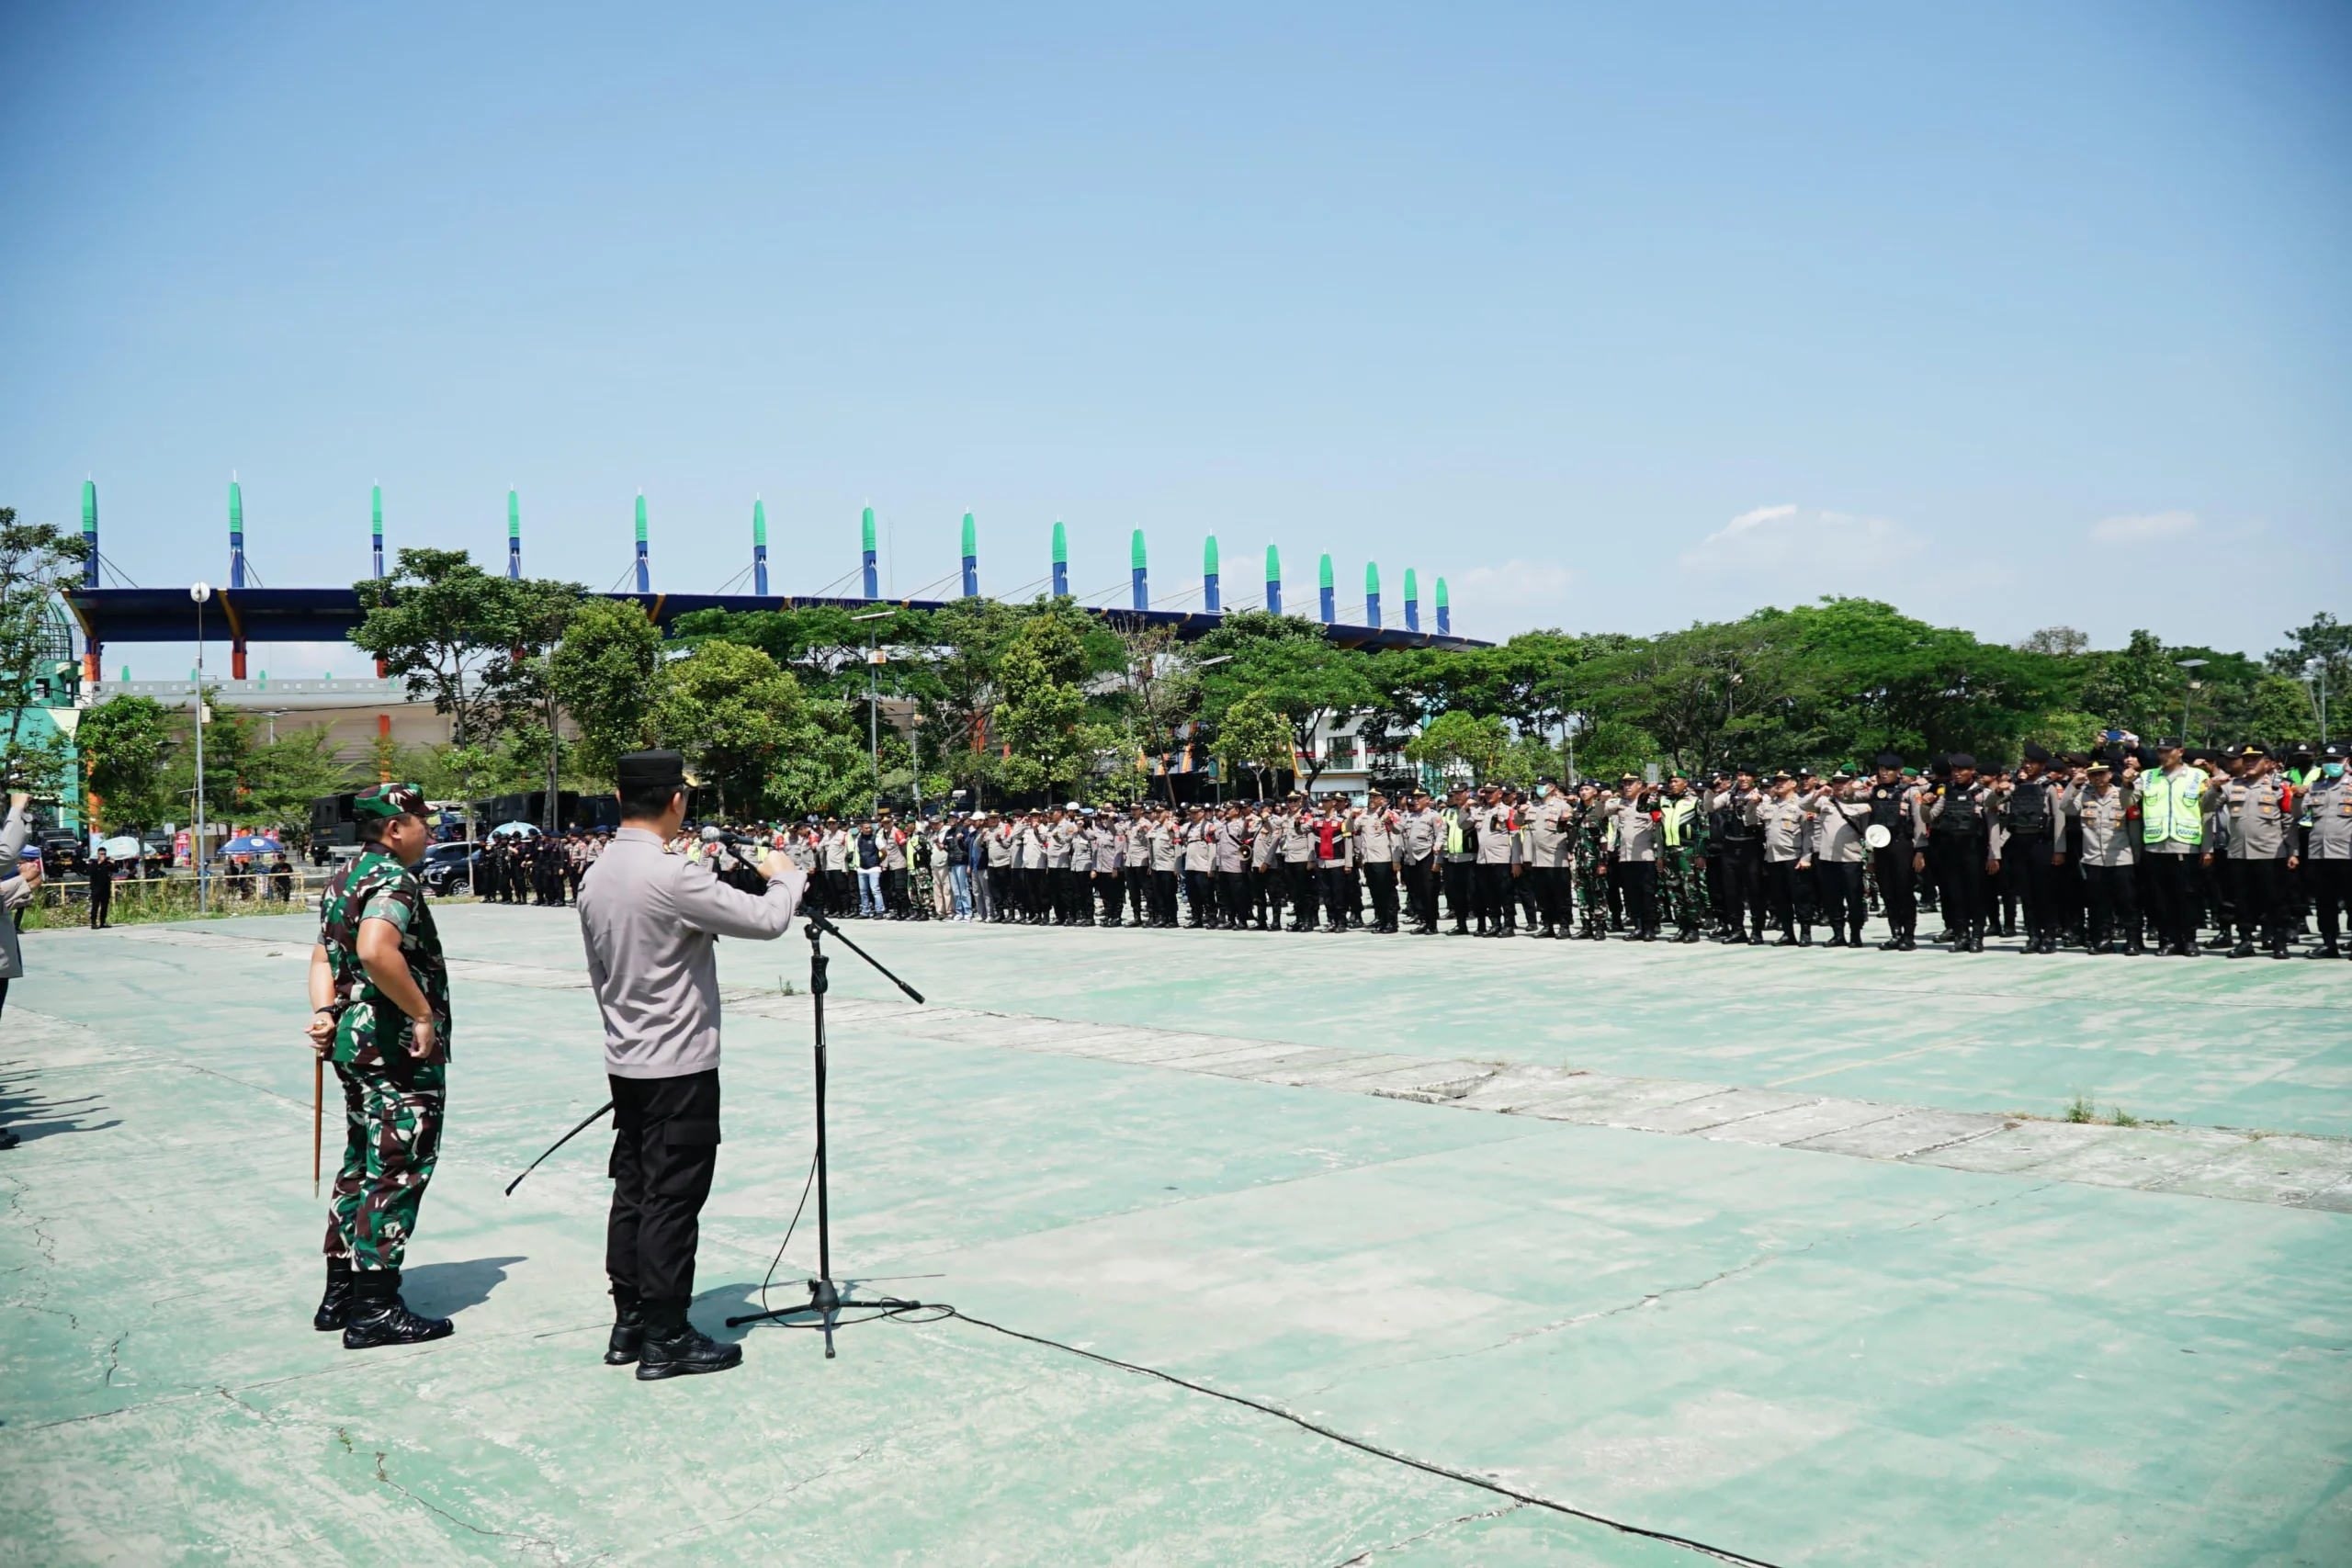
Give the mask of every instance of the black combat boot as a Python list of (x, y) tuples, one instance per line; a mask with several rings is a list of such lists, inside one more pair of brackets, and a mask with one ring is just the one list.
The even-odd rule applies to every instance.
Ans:
[(364, 1270), (354, 1273), (355, 1294), (343, 1333), (344, 1348), (356, 1349), (418, 1343), (446, 1337), (455, 1331), (451, 1320), (422, 1317), (409, 1310), (399, 1293), (399, 1270)]
[(635, 1377), (641, 1382), (727, 1371), (739, 1365), (742, 1358), (740, 1345), (720, 1345), (695, 1328), (687, 1319), (685, 1303), (646, 1303), (644, 1308), (645, 1321)]
[(2335, 959), (2342, 956), (2336, 940), (2324, 940), (2324, 945), (2318, 950), (2304, 955), (2311, 959)]
[(2242, 940), (2229, 950), (2227, 956), (2233, 959), (2248, 958), (2256, 956), (2256, 948), (2251, 940)]
[(353, 1271), (348, 1258), (329, 1257), (326, 1260), (326, 1284), (313, 1320), (314, 1330), (321, 1332), (338, 1331), (345, 1327), (349, 1315), (354, 1295)]
[(633, 1287), (616, 1284), (611, 1288), (616, 1305), (616, 1314), (604, 1360), (606, 1365), (618, 1366), (633, 1364), (639, 1360), (646, 1329), (646, 1314), (644, 1305)]

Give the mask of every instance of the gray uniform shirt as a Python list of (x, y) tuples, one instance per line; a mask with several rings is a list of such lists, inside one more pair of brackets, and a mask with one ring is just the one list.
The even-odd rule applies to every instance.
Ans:
[(2309, 785), (2303, 815), (2307, 825), (2303, 831), (2302, 857), (2312, 860), (2339, 861), (2352, 859), (2352, 773), (2334, 780), (2317, 777)]
[(2060, 813), (2078, 818), (2082, 830), (2081, 865), (2106, 867), (2126, 866), (2135, 863), (2140, 823), (2129, 814), (2138, 796), (2135, 789), (2112, 784), (2103, 794), (2094, 794), (2087, 784), (2071, 786), (2061, 799)]
[(1178, 869), (1180, 852), (1180, 830), (1176, 825), (1162, 820), (1152, 825), (1148, 831), (1148, 847), (1150, 869), (1155, 873), (1173, 872)]
[(1493, 806), (1474, 807), (1468, 816), (1477, 828), (1476, 863), (1510, 865), (1517, 862), (1516, 825), (1513, 807), (1498, 803)]
[(1443, 821), (1434, 807), (1403, 812), (1398, 818), (1398, 832), (1401, 859), (1408, 864), (1419, 863), (1430, 858), (1436, 852), (1443, 838)]
[(1216, 826), (1214, 870), (1220, 874), (1234, 874), (1244, 871), (1251, 836), (1246, 819), (1238, 817), (1221, 819)]
[(1651, 818), (1647, 804), (1639, 797), (1632, 800), (1617, 797), (1607, 802), (1605, 807), (1608, 829), (1612, 839), (1615, 855), (1620, 862), (1651, 862), (1657, 859), (1658, 840), (1658, 824)]
[(1353, 829), (1358, 862), (1366, 864), (1392, 864), (1397, 857), (1398, 840), (1392, 815), (1385, 809), (1378, 811), (1366, 809), (1356, 814)]
[(1800, 859), (1808, 849), (1805, 807), (1803, 799), (1793, 795), (1786, 798), (1770, 797), (1758, 804), (1756, 817), (1762, 829), (1766, 861), (1772, 863), (1792, 862)]
[(1842, 798), (1835, 790), (1823, 789), (1804, 802), (1815, 818), (1813, 859), (1828, 863), (1859, 863), (1866, 859), (1867, 850), (1860, 833), (1869, 825), (1871, 814), (1868, 802)]
[(2233, 859), (2285, 859), (2294, 851), (2291, 823), (2283, 805), (2290, 784), (2281, 774), (2272, 773), (2253, 781), (2231, 780), (2221, 785), (2222, 812), (2229, 828), (2228, 856)]
[(1312, 819), (1308, 814), (1303, 812), (1295, 814), (1286, 814), (1278, 818), (1280, 835), (1279, 849), (1281, 858), (1285, 863), (1303, 864), (1312, 858), (1313, 841), (1309, 835), (1308, 825)]
[(1097, 874), (1116, 874), (1121, 868), (1123, 836), (1117, 829), (1098, 824), (1089, 831), (1092, 855), (1092, 869)]
[(1569, 834), (1572, 824), (1573, 807), (1556, 795), (1548, 797), (1534, 809), (1527, 827), (1527, 843), (1529, 863), (1536, 867), (1555, 868), (1567, 865), (1569, 857)]
[(650, 830), (624, 826), (579, 894), (578, 911), (592, 983), (605, 1028), (605, 1068), (611, 1076), (642, 1079), (673, 1077), (717, 1068), (720, 1057), (719, 999), (713, 948), (719, 934), (765, 941), (784, 933), (798, 906), (808, 877), (797, 868), (788, 869), (756, 897), (724, 884), (706, 866), (665, 852), (662, 840)]

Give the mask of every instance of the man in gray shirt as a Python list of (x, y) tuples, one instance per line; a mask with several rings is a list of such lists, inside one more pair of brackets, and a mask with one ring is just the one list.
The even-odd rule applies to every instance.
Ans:
[(616, 768), (623, 826), (582, 887), (578, 908), (590, 975), (605, 1030), (605, 1061), (616, 1122), (606, 1267), (617, 1315), (605, 1359), (615, 1366), (636, 1362), (640, 1381), (722, 1371), (741, 1362), (741, 1347), (718, 1345), (688, 1323), (700, 1210), (709, 1192), (719, 1139), (719, 998), (712, 944), (719, 935), (767, 941), (784, 932), (801, 901), (807, 874), (773, 851), (758, 868), (768, 882), (763, 896), (750, 895), (722, 883), (708, 866), (666, 852), (685, 814), (686, 797), (681, 754), (658, 750), (622, 754)]

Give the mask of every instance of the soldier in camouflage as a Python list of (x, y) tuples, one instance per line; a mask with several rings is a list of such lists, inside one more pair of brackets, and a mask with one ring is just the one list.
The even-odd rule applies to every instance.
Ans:
[(1608, 930), (1608, 800), (1589, 782), (1579, 786), (1572, 847), (1576, 893), (1581, 914), (1581, 938), (1605, 941)]
[(1678, 942), (1690, 943), (1702, 941), (1702, 918), (1704, 906), (1701, 879), (1704, 870), (1706, 816), (1696, 795), (1690, 790), (1687, 777), (1678, 770), (1669, 774), (1657, 808), (1659, 826), (1658, 884), (1661, 913), (1679, 928)]
[(321, 932), (309, 970), (313, 1049), (331, 1061), (343, 1089), (346, 1137), (326, 1227), (327, 1284), (313, 1324), (321, 1332), (341, 1329), (346, 1349), (413, 1343), (450, 1335), (452, 1323), (413, 1314), (400, 1296), (401, 1263), (436, 1161), (442, 1131), (450, 1018), (447, 976), (433, 917), (415, 870), (430, 840), (422, 792), (411, 784), (387, 784), (357, 795), (354, 807), (364, 852), (329, 885), (322, 897)]

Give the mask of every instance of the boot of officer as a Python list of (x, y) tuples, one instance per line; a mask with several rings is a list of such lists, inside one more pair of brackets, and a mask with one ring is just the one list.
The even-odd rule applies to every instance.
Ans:
[(765, 890), (756, 896), (726, 885), (707, 865), (666, 852), (687, 808), (683, 760), (675, 750), (625, 752), (616, 762), (621, 826), (582, 891), (578, 913), (605, 1034), (605, 1059), (614, 1102), (613, 1199), (608, 1221), (606, 1270), (616, 1311), (605, 1362), (636, 1365), (639, 1381), (723, 1371), (741, 1363), (741, 1348), (708, 1339), (689, 1323), (700, 1210), (711, 1187), (719, 1141), (719, 1020), (713, 942), (718, 936), (768, 941), (785, 932), (802, 898), (807, 874), (774, 851), (758, 866)]

